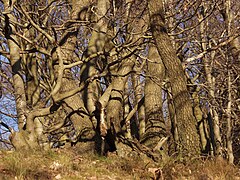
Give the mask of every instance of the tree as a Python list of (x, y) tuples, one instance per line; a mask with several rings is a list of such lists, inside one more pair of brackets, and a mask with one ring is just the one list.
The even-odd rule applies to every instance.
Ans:
[[(197, 119), (202, 148), (202, 152), (220, 157), (229, 157), (229, 162), (231, 162), (231, 139), (235, 139), (232, 145), (234, 149), (239, 143), (235, 138), (238, 127), (239, 119), (236, 115), (240, 113), (237, 108), (238, 96), (233, 94), (237, 91), (236, 79), (238, 66), (238, 57), (232, 53), (236, 46), (230, 48), (232, 44), (239, 42), (239, 32), (237, 29), (238, 23), (236, 13), (239, 8), (235, 2), (229, 1), (193, 1), (190, 3), (184, 1), (179, 2), (173, 1), (165, 4), (166, 11), (170, 34), (173, 37), (178, 54), (187, 73), (188, 82), (188, 86), (193, 99), (194, 113)], [(231, 24), (226, 25), (226, 20), (229, 15), (234, 18), (230, 20)], [(231, 74), (230, 80), (226, 77), (230, 70)], [(231, 108), (231, 115), (227, 113)], [(231, 86), (225, 82), (231, 82)], [(228, 133), (228, 138), (224, 135)]]
[[(195, 1), (160, 1), (152, 0), (148, 1), (132, 0), (112, 1), (104, 0), (84, 1), (69, 0), (33, 1), (29, 2), (24, 0), (11, 1), (5, 0), (1, 2), (0, 42), (1, 72), (1, 107), (7, 107), (0, 112), (3, 118), (0, 122), (4, 130), (9, 134), (10, 142), (16, 150), (21, 149), (44, 149), (77, 144), (87, 146), (90, 151), (96, 151), (102, 154), (112, 151), (120, 152), (123, 146), (128, 146), (157, 160), (164, 155), (178, 154), (189, 157), (198, 156), (201, 152), (228, 158), (231, 163), (237, 151), (235, 147), (239, 142), (236, 137), (239, 127), (232, 124), (239, 124), (239, 85), (238, 65), (239, 57), (239, 41), (238, 22), (234, 20), (233, 16), (238, 17), (236, 13), (238, 9), (231, 1), (221, 2)], [(15, 125), (10, 125), (16, 117)], [(2, 138), (6, 143), (8, 138)], [(170, 145), (173, 141), (175, 148)]]
[(176, 114), (177, 122), (177, 126), (179, 134), (179, 144), (183, 145), (180, 147), (181, 151), (186, 151), (187, 153), (198, 154), (199, 152), (199, 138), (196, 129), (196, 122), (192, 112), (192, 105), (189, 97), (190, 97), (188, 93), (185, 74), (180, 61), (177, 56), (173, 48), (164, 23), (163, 5), (161, 1), (156, 1), (154, 0), (149, 2), (150, 21), (150, 25), (151, 31), (155, 40), (157, 49), (160, 56), (163, 62), (163, 63), (167, 70), (167, 75), (169, 79), (171, 86), (171, 90)]

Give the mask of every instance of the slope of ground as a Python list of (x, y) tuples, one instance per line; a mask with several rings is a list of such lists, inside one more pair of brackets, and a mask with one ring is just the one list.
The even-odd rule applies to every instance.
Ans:
[(227, 162), (218, 160), (203, 160), (199, 158), (186, 162), (181, 161), (175, 157), (170, 158), (165, 162), (155, 163), (142, 155), (139, 155), (135, 153), (123, 155), (119, 156), (120, 155), (111, 154), (107, 157), (98, 156), (91, 153), (80, 151), (80, 147), (76, 147), (69, 149), (58, 149), (41, 152), (24, 152), (4, 151), (0, 151), (0, 179), (4, 179), (8, 180), (15, 179), (19, 180), (24, 179), (28, 180), (38, 179), (42, 180), (49, 179), (61, 179), (65, 180), (78, 179), (99, 180), (144, 179), (192, 179), (206, 180), (225, 179), (227, 180), (232, 179), (240, 180), (240, 172), (239, 168), (228, 164)]

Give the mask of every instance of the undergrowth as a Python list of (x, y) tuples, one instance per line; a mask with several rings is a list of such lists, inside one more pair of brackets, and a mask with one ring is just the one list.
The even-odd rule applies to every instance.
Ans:
[(240, 175), (239, 168), (229, 164), (223, 160), (196, 158), (184, 162), (172, 157), (164, 162), (155, 163), (142, 155), (134, 156), (118, 156), (115, 154), (111, 154), (107, 157), (100, 156), (92, 153), (79, 153), (78, 147), (70, 149), (58, 149), (46, 151), (42, 151), (28, 152), (24, 151), (20, 152), (8, 151), (0, 151), (0, 179), (6, 180), (13, 179), (18, 180), (25, 179), (27, 180), (38, 179), (42, 180), (47, 179), (64, 179), (68, 180), (75, 179), (90, 179), (94, 180), (97, 179), (101, 180), (114, 179), (118, 180), (125, 179), (123, 180), (132, 179), (158, 179), (162, 180), (164, 179), (168, 180), (175, 179), (186, 179), (193, 180), (191, 179), (207, 180), (224, 179), (229, 180), (233, 179), (240, 180)]

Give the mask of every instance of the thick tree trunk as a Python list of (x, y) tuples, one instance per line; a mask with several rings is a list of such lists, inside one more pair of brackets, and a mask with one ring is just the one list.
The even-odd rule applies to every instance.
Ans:
[[(95, 133), (94, 132), (94, 128), (89, 116), (87, 115), (87, 111), (84, 107), (84, 104), (79, 93), (65, 99), (64, 100), (63, 104), (62, 104), (64, 109), (69, 116), (74, 126), (76, 132), (76, 136), (74, 140), (75, 141), (83, 141), (90, 140), (94, 137)], [(65, 74), (62, 80), (62, 85), (60, 91), (61, 94), (66, 93), (72, 90), (77, 88), (76, 82), (72, 79), (72, 75), (71, 72), (65, 72)]]
[[(75, 129), (75, 135), (72, 140), (75, 142), (80, 141), (84, 142), (88, 140), (93, 140), (94, 136), (95, 136), (93, 124), (88, 114), (87, 108), (85, 110), (85, 105), (79, 92), (69, 97), (64, 99), (62, 105), (66, 113), (69, 117)], [(61, 70), (61, 62), (68, 63), (72, 63), (77, 59), (74, 54), (74, 49), (76, 44), (77, 38), (77, 31), (69, 32), (66, 38), (67, 40), (62, 42), (61, 47), (57, 48), (56, 53), (58, 57), (57, 61), (59, 62), (54, 67), (56, 74)], [(70, 69), (65, 69), (63, 73), (62, 77), (56, 77), (59, 78), (63, 78), (59, 81), (61, 81), (59, 91), (56, 95), (56, 97), (62, 94), (66, 94), (70, 91), (78, 88), (76, 82), (73, 78), (73, 75)], [(71, 19), (78, 20), (82, 15), (78, 13), (82, 12), (82, 8), (84, 8), (89, 5), (89, 1), (85, 0), (80, 2), (76, 1), (72, 1), (72, 6), (73, 8), (71, 14)], [(58, 121), (64, 121), (62, 118)]]
[(8, 41), (8, 43), (10, 54), (10, 64), (11, 62), (13, 77), (12, 75), (14, 90), (14, 94), (16, 101), (16, 106), (18, 117), (18, 125), (20, 132), (26, 122), (27, 105), (26, 102), (26, 96), (24, 88), (24, 82), (20, 72), (22, 69), (21, 67), (22, 59), (20, 56), (20, 49), (19, 45), (20, 43), (17, 37), (17, 36), (12, 33), (16, 31), (14, 26), (10, 24), (10, 20), (15, 20), (13, 16), (11, 14), (5, 15), (6, 37)]
[(152, 149), (154, 149), (161, 139), (162, 138), (167, 136), (166, 131), (165, 122), (163, 117), (162, 106), (162, 84), (165, 74), (164, 65), (163, 67), (162, 61), (158, 53), (156, 46), (152, 43), (150, 43), (149, 46), (148, 58), (149, 60), (147, 63), (146, 75), (145, 88), (144, 92), (145, 96), (145, 104), (146, 126), (145, 133), (141, 141), (147, 146)]
[[(105, 16), (107, 13), (109, 6), (109, 2), (105, 0), (98, 0), (97, 7), (97, 14), (95, 18), (95, 20), (98, 22), (94, 25), (93, 29), (89, 43), (88, 42), (88, 47), (84, 55), (87, 57), (98, 52), (102, 52), (103, 51), (106, 39), (106, 33), (108, 28), (108, 24), (107, 19), (106, 20)], [(100, 87), (99, 83), (96, 79), (94, 80), (88, 84), (87, 88), (84, 90), (83, 95), (84, 102), (90, 114), (91, 114), (96, 110), (95, 106), (98, 99), (99, 99), (100, 93)], [(105, 61), (104, 56), (100, 56), (98, 57), (93, 59), (87, 62), (82, 66), (81, 71), (82, 76), (81, 77), (81, 83), (85, 83), (87, 79), (92, 77), (95, 75), (97, 75), (98, 71), (97, 72), (96, 67), (97, 61), (101, 62)]]
[[(116, 145), (118, 144), (118, 139), (119, 135), (123, 135), (121, 124), (121, 120), (122, 122), (124, 117), (123, 118), (124, 95), (125, 85), (128, 79), (129, 74), (132, 70), (135, 63), (135, 57), (130, 56), (134, 56), (133, 49), (135, 48), (143, 42), (141, 36), (139, 36), (145, 29), (144, 24), (145, 26), (145, 14), (143, 19), (138, 18), (138, 14), (143, 13), (145, 6), (145, 2), (144, 4), (140, 1), (128, 1), (127, 5), (127, 9), (125, 13), (124, 21), (129, 24), (126, 31), (126, 38), (123, 39), (128, 43), (136, 42), (132, 50), (131, 48), (127, 48), (122, 51), (121, 50), (121, 54), (117, 54), (117, 58), (121, 57), (122, 61), (119, 66), (114, 66), (111, 70), (110, 68), (110, 73), (117, 74), (117, 77), (113, 77), (110, 85), (104, 93), (100, 99), (100, 101), (109, 102), (106, 106), (106, 116), (107, 122)], [(130, 11), (138, 5), (138, 11)], [(134, 27), (140, 27), (136, 29)]]
[(167, 74), (170, 82), (172, 91), (173, 101), (175, 108), (176, 115), (177, 121), (177, 126), (179, 134), (180, 152), (186, 155), (198, 155), (200, 152), (200, 145), (199, 139), (196, 128), (196, 121), (193, 115), (191, 102), (189, 93), (188, 93), (186, 81), (185, 74), (180, 61), (178, 58), (174, 49), (172, 46), (171, 41), (167, 33), (165, 26), (164, 19), (164, 15), (162, 1), (150, 0), (148, 5), (150, 16), (150, 27), (160, 56), (166, 69)]
[[(36, 146), (35, 140), (36, 140), (34, 132), (34, 126), (33, 122), (27, 122), (27, 115), (29, 111), (27, 107), (27, 104), (25, 88), (23, 77), (21, 75), (22, 67), (21, 69), (22, 62), (22, 58), (20, 55), (20, 42), (16, 35), (13, 35), (16, 31), (15, 27), (11, 24), (11, 21), (16, 21), (14, 16), (10, 13), (6, 13), (5, 16), (5, 36), (7, 40), (10, 54), (10, 61), (12, 69), (12, 76), (13, 82), (14, 94), (16, 101), (16, 109), (18, 117), (18, 124), (19, 132), (15, 132), (11, 135), (10, 139), (14, 147), (19, 150), (23, 148), (28, 149)], [(11, 11), (7, 1), (5, 1), (4, 4), (5, 8), (5, 12), (9, 12)], [(28, 131), (25, 131), (24, 128), (26, 124), (32, 125), (27, 128)]]
[[(84, 104), (88, 112), (91, 116), (91, 119), (96, 129), (95, 135), (96, 141), (96, 148), (99, 153), (102, 153), (102, 141), (101, 136), (100, 138), (101, 133), (105, 134), (105, 132), (101, 132), (101, 127), (103, 131), (103, 124), (99, 117), (102, 116), (95, 112), (101, 109), (96, 109), (96, 105), (101, 93), (100, 88), (100, 84), (98, 79), (93, 79), (91, 82), (87, 80), (100, 73), (96, 68), (97, 62), (104, 63), (106, 60), (103, 55), (95, 58), (91, 59), (84, 63), (81, 69), (81, 84), (85, 84), (88, 81), (87, 87), (83, 90), (82, 96)], [(84, 53), (84, 57), (86, 58), (90, 56), (99, 52), (103, 52), (106, 40), (106, 33), (108, 29), (108, 24), (106, 16), (108, 10), (110, 6), (109, 1), (103, 0), (98, 0), (97, 2), (96, 11), (94, 19), (96, 22), (93, 27), (92, 33), (88, 45), (87, 49)], [(104, 112), (105, 106), (103, 108), (101, 103), (101, 108)], [(105, 127), (104, 125), (104, 129), (106, 129)]]
[(125, 85), (128, 79), (128, 75), (127, 74), (132, 70), (134, 63), (131, 59), (129, 59), (122, 63), (122, 64), (117, 74), (120, 76), (115, 78), (114, 78), (112, 83), (111, 84), (112, 87), (111, 94), (109, 101), (109, 102), (107, 105), (107, 122), (109, 123), (108, 126), (110, 127), (112, 126), (116, 134), (120, 134), (122, 133), (121, 126), (121, 120), (123, 120), (123, 101)]

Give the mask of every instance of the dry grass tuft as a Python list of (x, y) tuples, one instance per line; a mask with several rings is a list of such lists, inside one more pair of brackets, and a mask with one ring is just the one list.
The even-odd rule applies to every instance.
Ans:
[(240, 179), (240, 169), (229, 164), (225, 160), (217, 159), (209, 159), (205, 160), (199, 159), (195, 159), (184, 163), (178, 163), (178, 162), (166, 164), (163, 168), (163, 173), (164, 179), (170, 179), (201, 180), (229, 180)]
[(39, 179), (43, 180), (48, 179), (62, 179), (66, 180), (77, 179), (107, 180), (136, 179), (155, 179), (166, 180), (170, 179), (201, 180), (223, 180), (240, 179), (240, 175), (239, 168), (229, 165), (225, 160), (209, 160), (195, 159), (184, 162), (176, 161), (176, 158), (170, 158), (166, 163), (153, 163), (149, 158), (148, 160), (144, 157), (135, 154), (134, 156), (118, 156), (115, 154), (111, 154), (107, 157), (98, 156), (88, 151), (84, 153), (81, 149), (81, 153), (78, 146), (70, 149), (57, 149), (49, 151), (27, 152), (0, 152), (0, 179), (27, 179), (25, 180)]

